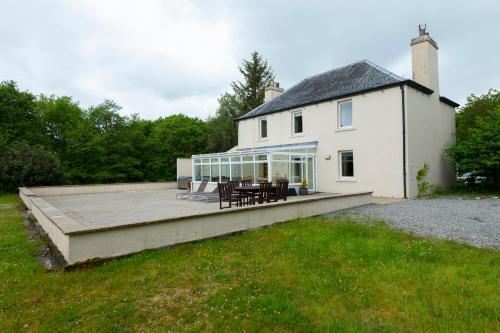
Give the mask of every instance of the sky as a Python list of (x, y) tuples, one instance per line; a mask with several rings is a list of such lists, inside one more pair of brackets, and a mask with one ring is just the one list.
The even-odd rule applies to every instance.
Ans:
[(150, 119), (181, 113), (204, 119), (215, 112), (220, 95), (231, 90), (230, 82), (242, 79), (237, 66), (255, 50), (262, 54), (272, 67), (280, 86), (286, 89), (308, 76), (360, 60), (367, 59), (402, 76), (411, 78), (411, 59), (410, 40), (418, 35), (418, 24), (425, 23), (428, 31), (439, 47), (440, 94), (463, 104), (470, 93), (483, 94), (491, 88), (500, 89), (500, 1), (465, 0), (445, 1), (436, 0), (336, 1), (236, 1), (148, 0), (140, 1), (118, 0), (31, 0), (0, 0), (0, 80), (14, 80), (22, 90), (28, 90), (36, 94), (72, 96), (83, 108), (98, 104), (108, 98), (122, 106), (121, 113), (125, 115), (137, 113), (141, 118)]

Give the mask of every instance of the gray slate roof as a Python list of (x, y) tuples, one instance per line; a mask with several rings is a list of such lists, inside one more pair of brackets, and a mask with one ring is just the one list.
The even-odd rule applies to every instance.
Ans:
[(255, 117), (317, 103), (349, 96), (402, 84), (407, 84), (426, 93), (431, 94), (433, 91), (411, 80), (401, 77), (366, 60), (362, 60), (348, 65), (315, 75), (305, 79), (289, 89), (279, 96), (268, 102), (261, 105), (240, 117), (236, 120), (241, 120)]

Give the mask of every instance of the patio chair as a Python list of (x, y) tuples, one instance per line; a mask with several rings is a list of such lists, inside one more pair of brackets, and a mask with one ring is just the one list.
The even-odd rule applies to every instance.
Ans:
[(276, 191), (270, 193), (270, 201), (276, 202), (281, 199), (285, 201), (287, 200), (288, 190), (288, 180), (278, 180), (277, 183), (276, 187)]
[(259, 204), (261, 204), (265, 202), (269, 203), (270, 201), (270, 195), (272, 191), (272, 183), (270, 182), (266, 182), (264, 183), (260, 183), (259, 185), (258, 200)]
[(245, 204), (248, 205), (253, 203), (254, 205), (255, 201), (255, 197), (254, 193), (248, 192), (241, 192), (235, 191), (235, 188), (239, 186), (240, 182), (236, 180), (229, 181), (229, 183), (231, 188), (231, 192), (232, 194), (236, 194), (240, 196), (240, 203), (241, 205)]
[(219, 190), (216, 186), (212, 192), (205, 192), (194, 194), (188, 199), (191, 199), (201, 201), (208, 201), (206, 202), (213, 201), (217, 201), (219, 197)]
[(208, 183), (208, 178), (204, 178), (200, 184), (197, 190), (197, 191), (194, 192), (190, 191), (192, 192), (185, 191), (176, 193), (176, 199), (181, 199), (188, 198), (188, 199), (195, 195), (199, 194), (204, 192)]
[[(227, 208), (231, 208), (233, 202), (236, 203), (236, 207), (240, 206), (241, 200), (240, 201), (240, 196), (232, 193), (232, 189), (229, 183), (218, 183), (217, 185), (219, 193), (219, 197), (220, 209)], [(224, 202), (230, 203), (228, 207), (223, 207), (222, 204)]]
[(253, 185), (253, 181), (250, 179), (242, 179), (241, 182), (241, 186), (246, 187), (251, 186)]

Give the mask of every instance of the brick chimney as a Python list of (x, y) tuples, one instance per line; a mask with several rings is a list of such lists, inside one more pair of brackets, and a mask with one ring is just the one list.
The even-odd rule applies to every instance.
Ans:
[(412, 76), (413, 80), (422, 85), (431, 89), (439, 96), (439, 83), (438, 60), (438, 47), (436, 42), (431, 38), (426, 30), (426, 24), (419, 24), (419, 36), (411, 40), (412, 58)]
[(265, 90), (264, 102), (267, 102), (277, 97), (283, 93), (284, 91), (284, 89), (279, 87), (279, 83), (277, 82), (271, 82), (271, 83)]

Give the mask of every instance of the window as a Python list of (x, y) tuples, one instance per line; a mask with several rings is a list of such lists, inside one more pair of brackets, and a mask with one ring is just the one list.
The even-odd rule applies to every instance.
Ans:
[(352, 101), (350, 100), (348, 101), (342, 102), (338, 104), (338, 127), (342, 129), (345, 128), (351, 128), (352, 126)]
[(341, 151), (340, 153), (339, 151), (340, 172), (341, 179), (344, 178), (353, 178), (354, 176), (353, 156), (353, 152), (351, 151)]
[(259, 136), (262, 140), (263, 139), (267, 138), (267, 119), (265, 118), (261, 118), (263, 119), (259, 119)]
[(302, 116), (302, 112), (296, 112), (292, 113), (292, 134), (301, 134), (303, 131), (303, 125)]

